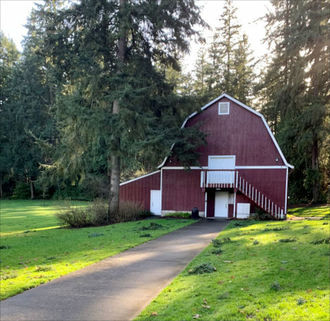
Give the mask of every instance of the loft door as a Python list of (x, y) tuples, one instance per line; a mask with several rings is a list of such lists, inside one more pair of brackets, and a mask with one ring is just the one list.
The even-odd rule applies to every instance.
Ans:
[(214, 169), (212, 170), (220, 169), (218, 170), (224, 169), (222, 170), (229, 169), (235, 169), (235, 155), (213, 155), (208, 157), (208, 169)]

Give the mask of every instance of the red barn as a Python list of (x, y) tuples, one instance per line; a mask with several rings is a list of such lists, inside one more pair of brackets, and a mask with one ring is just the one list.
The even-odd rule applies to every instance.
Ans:
[(278, 219), (285, 219), (287, 210), (288, 169), (294, 167), (287, 162), (264, 117), (256, 111), (226, 94), (222, 95), (202, 107), (200, 113), (196, 112), (188, 116), (181, 127), (187, 127), (199, 124), (201, 130), (207, 134), (206, 138), (207, 144), (202, 146), (198, 150), (200, 155), (199, 162), (200, 166), (186, 170), (173, 156), (166, 158), (156, 171), (138, 178), (122, 183), (120, 187), (120, 200), (142, 203), (145, 208), (157, 215), (164, 215), (175, 212), (190, 212), (193, 207), (197, 207), (201, 216), (209, 218), (246, 218), (258, 208), (262, 209)]

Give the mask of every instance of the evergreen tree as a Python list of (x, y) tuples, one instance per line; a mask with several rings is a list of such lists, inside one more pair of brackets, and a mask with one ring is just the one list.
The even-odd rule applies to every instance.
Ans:
[(223, 91), (230, 94), (235, 92), (233, 77), (235, 66), (234, 60), (235, 50), (239, 42), (239, 35), (241, 26), (239, 25), (236, 14), (237, 8), (233, 4), (232, 0), (225, 0), (224, 13), (220, 20), (220, 27), (216, 29), (217, 35), (217, 41), (219, 45), (218, 49), (219, 51), (219, 55), (222, 59), (224, 64), (223, 72), (224, 78), (222, 85)]
[(329, 64), (329, 53), (327, 49), (327, 41), (329, 34), (326, 21), (329, 7), (326, 1), (298, 0), (277, 0), (272, 2), (275, 10), (267, 15), (268, 29), (268, 36), (275, 49), (273, 58), (267, 72), (264, 76), (264, 87), (263, 91), (265, 103), (264, 110), (275, 129), (280, 143), (289, 160), (296, 166), (291, 175), (292, 181), (290, 185), (292, 196), (297, 200), (308, 200), (316, 202), (320, 200), (320, 189), (322, 181), (319, 158), (322, 141), (326, 139), (325, 122), (328, 103), (329, 81), (329, 68), (324, 67)]
[(0, 197), (3, 198), (3, 185), (7, 183), (12, 175), (11, 170), (11, 164), (13, 157), (10, 146), (10, 132), (12, 125), (10, 116), (11, 112), (8, 102), (10, 96), (14, 94), (14, 89), (11, 85), (15, 67), (18, 62), (19, 57), (19, 53), (12, 40), (10, 40), (0, 31), (0, 108)]
[[(52, 64), (57, 67), (58, 79), (61, 79), (61, 91), (57, 96), (58, 122), (61, 142), (67, 145), (66, 153), (57, 158), (56, 166), (63, 168), (70, 163), (74, 173), (81, 175), (86, 168), (83, 163), (91, 149), (102, 151), (102, 161), (110, 178), (109, 207), (110, 214), (118, 209), (120, 172), (143, 163), (151, 158), (154, 162), (161, 159), (172, 144), (176, 142), (184, 142), (180, 157), (190, 160), (193, 149), (191, 132), (180, 130), (177, 115), (182, 100), (173, 93), (173, 86), (167, 82), (163, 73), (156, 67), (162, 64), (178, 68), (176, 52), (188, 50), (188, 37), (195, 35), (194, 25), (202, 23), (197, 8), (191, 0), (158, 2), (150, 1), (127, 1), (83, 0), (72, 4), (67, 8), (52, 13), (40, 8), (38, 14), (44, 21), (49, 21), (46, 32), (47, 41), (43, 52), (50, 52)], [(201, 136), (195, 143), (201, 144)]]
[[(251, 100), (254, 77), (252, 65), (251, 53), (249, 47), (248, 40), (246, 35), (241, 35), (241, 27), (238, 22), (236, 14), (237, 9), (234, 5), (232, 0), (225, 0), (224, 11), (219, 21), (221, 23), (214, 33), (212, 42), (208, 50), (208, 60), (204, 57), (200, 56), (196, 62), (197, 68), (195, 72), (197, 80), (195, 86), (199, 90), (198, 94), (201, 94), (199, 89), (203, 88), (208, 98), (217, 96), (221, 93), (225, 92), (229, 94), (243, 102), (247, 103)], [(203, 81), (205, 81), (207, 86), (201, 86), (201, 75), (203, 75)]]
[(234, 60), (233, 83), (233, 92), (235, 92), (235, 97), (240, 101), (248, 105), (251, 101), (252, 95), (252, 88), (254, 81), (254, 74), (252, 64), (251, 54), (247, 37), (244, 33), (240, 42), (239, 40), (238, 47), (234, 51)]

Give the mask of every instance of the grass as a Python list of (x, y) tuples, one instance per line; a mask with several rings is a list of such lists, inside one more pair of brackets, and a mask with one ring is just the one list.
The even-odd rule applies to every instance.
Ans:
[[(75, 229), (61, 228), (55, 215), (63, 206), (63, 201), (0, 201), (0, 280), (1, 284), (0, 291), (0, 298), (4, 299), (96, 262), (113, 255), (192, 223), (192, 220), (159, 219), (150, 219), (141, 221), (115, 224), (109, 226)], [(88, 202), (74, 202), (74, 206), (86, 206)], [(152, 222), (162, 225), (153, 228)]]
[(270, 321), (281, 320), (285, 321), (296, 320), (330, 320), (329, 285), (330, 254), (329, 243), (329, 220), (317, 220), (305, 221), (259, 222), (255, 221), (239, 222), (232, 221), (223, 232), (218, 235), (217, 241), (209, 246), (187, 266), (185, 270), (167, 287), (160, 294), (135, 320), (227, 320), (255, 320)]
[(303, 217), (307, 218), (312, 217), (321, 217), (330, 218), (330, 207), (329, 205), (325, 205), (323, 206), (312, 206), (300, 207), (292, 208), (288, 210), (288, 218), (295, 216), (298, 217)]

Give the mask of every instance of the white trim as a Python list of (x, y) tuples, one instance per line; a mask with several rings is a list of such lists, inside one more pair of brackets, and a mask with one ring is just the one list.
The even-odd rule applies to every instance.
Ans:
[(236, 212), (235, 214), (236, 208), (236, 193), (237, 193), (235, 188), (234, 196), (234, 200), (233, 213), (233, 218), (236, 218)]
[[(158, 169), (164, 166), (166, 161), (168, 158), (168, 156), (166, 156), (161, 164), (157, 167)], [(173, 149), (175, 144), (173, 143), (170, 148), (170, 153)], [(182, 129), (182, 126), (181, 127)]]
[[(232, 101), (238, 105), (246, 109), (252, 113), (258, 116), (262, 119), (265, 126), (282, 159), (286, 167), (294, 168), (294, 166), (288, 163), (283, 154), (277, 142), (266, 121), (263, 115), (256, 111), (250, 107), (244, 104), (232, 97), (227, 94), (223, 93), (223, 94), (214, 99), (213, 100), (202, 107), (201, 110), (202, 111), (209, 107), (219, 100), (223, 98), (226, 98)], [(181, 127), (182, 128), (185, 126), (188, 120), (198, 114), (198, 112), (196, 111), (187, 117), (184, 121)], [(164, 160), (161, 165), (158, 166), (158, 168), (162, 167), (165, 163), (168, 158), (168, 156), (164, 158)], [(172, 151), (174, 144), (173, 144), (170, 150), (171, 151)]]
[(288, 169), (287, 167), (286, 174), (286, 182), (285, 197), (285, 216), (287, 213), (287, 205), (288, 189)]
[(275, 165), (273, 166), (236, 166), (235, 169), (285, 169), (289, 167), (286, 166)]
[(160, 198), (160, 202), (161, 214), (162, 212), (162, 193), (163, 177), (163, 169), (161, 169), (160, 174), (160, 192), (161, 190), (160, 194), (161, 192)]
[(120, 186), (122, 186), (137, 180), (153, 175), (160, 172), (160, 170), (158, 170), (151, 173), (147, 174), (144, 175), (130, 180), (120, 183)]
[[(166, 166), (162, 167), (163, 169), (170, 170), (181, 170), (186, 169), (186, 167), (180, 166)], [(208, 169), (208, 167), (206, 166), (200, 167), (196, 166), (192, 166), (188, 169), (199, 170)]]
[[(229, 115), (230, 113), (230, 103), (228, 102), (219, 102), (218, 105), (218, 115)], [(228, 110), (226, 113), (222, 113), (221, 111), (221, 107), (220, 106), (222, 105), (227, 105), (225, 106), (229, 109)]]
[(270, 129), (270, 128), (265, 119), (263, 115), (260, 114), (260, 118), (261, 117), (268, 132), (280, 155), (283, 161), (286, 166), (291, 168), (292, 170), (294, 167), (294, 166), (288, 163), (281, 150), (273, 134)]
[[(235, 169), (285, 169), (289, 167), (282, 165), (265, 165), (247, 166), (243, 166), (237, 165), (239, 166), (235, 166)], [(161, 168), (163, 169), (170, 170), (179, 170), (186, 169), (186, 167), (180, 166), (165, 166)], [(196, 166), (192, 166), (188, 169), (195, 170), (208, 170), (208, 166), (202, 166), (200, 167)], [(218, 155), (221, 156), (223, 155)], [(232, 155), (227, 155), (230, 156)]]
[(207, 218), (207, 191), (205, 191), (205, 199), (204, 208), (205, 218)]

